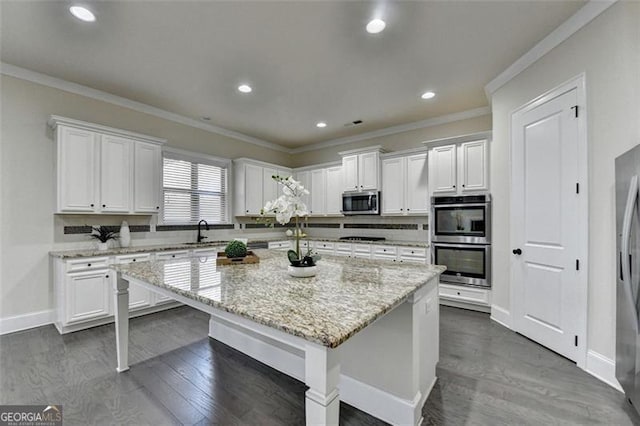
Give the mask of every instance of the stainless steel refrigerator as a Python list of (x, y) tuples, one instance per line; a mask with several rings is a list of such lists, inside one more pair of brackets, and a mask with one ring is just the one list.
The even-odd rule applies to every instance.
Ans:
[(616, 342), (616, 376), (624, 390), (627, 397), (640, 414), (640, 294), (640, 145), (615, 159), (616, 173), (616, 195), (617, 285)]

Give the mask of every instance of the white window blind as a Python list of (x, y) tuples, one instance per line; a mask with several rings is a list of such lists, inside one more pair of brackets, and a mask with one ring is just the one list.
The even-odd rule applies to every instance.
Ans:
[(165, 153), (163, 159), (163, 224), (197, 224), (202, 218), (211, 224), (228, 223), (228, 196), (227, 185), (228, 167), (224, 164), (216, 164), (169, 153)]

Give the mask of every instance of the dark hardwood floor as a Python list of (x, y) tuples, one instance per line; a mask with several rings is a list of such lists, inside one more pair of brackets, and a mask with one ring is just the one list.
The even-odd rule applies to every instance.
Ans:
[[(207, 337), (208, 317), (202, 313), (185, 307), (131, 320), (130, 353), (131, 371), (121, 374), (115, 373), (115, 341), (113, 324), (61, 336), (52, 325), (0, 337), (0, 404), (63, 404), (65, 424), (141, 424), (304, 425), (304, 384), (278, 372), (230, 348)], [(516, 425), (589, 424), (625, 425), (640, 424), (640, 419), (628, 405), (623, 395), (579, 369), (569, 361), (490, 321), (488, 315), (459, 309), (441, 307), (441, 356), (438, 372), (439, 379), (423, 410), (426, 425)], [(341, 404), (341, 425), (375, 425), (381, 422), (345, 404)]]

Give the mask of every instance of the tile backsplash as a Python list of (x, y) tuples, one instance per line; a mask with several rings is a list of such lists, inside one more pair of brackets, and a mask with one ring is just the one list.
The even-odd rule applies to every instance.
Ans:
[[(92, 226), (103, 225), (117, 232), (123, 220), (128, 222), (131, 233), (132, 245), (149, 245), (192, 241), (196, 239), (197, 225), (157, 225), (155, 216), (121, 215), (54, 215), (55, 229), (55, 250), (87, 247), (96, 243), (88, 238)], [(336, 238), (347, 236), (383, 237), (391, 240), (414, 241), (428, 241), (428, 216), (415, 217), (349, 216), (345, 217), (313, 217), (304, 222), (308, 236)], [(282, 225), (275, 223), (271, 225), (257, 222), (254, 218), (235, 218), (234, 224), (209, 225), (210, 230), (201, 232), (211, 240), (226, 240), (238, 237), (249, 238), (284, 238), (284, 232), (293, 226), (292, 224)]]

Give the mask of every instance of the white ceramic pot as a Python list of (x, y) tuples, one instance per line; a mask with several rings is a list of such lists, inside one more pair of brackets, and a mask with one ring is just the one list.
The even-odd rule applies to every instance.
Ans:
[(98, 245), (98, 250), (100, 251), (104, 251), (108, 250), (108, 242), (99, 242)]
[(291, 276), (295, 277), (302, 278), (312, 277), (316, 275), (317, 271), (317, 266), (301, 267), (297, 267), (290, 265), (288, 267), (288, 272)]

